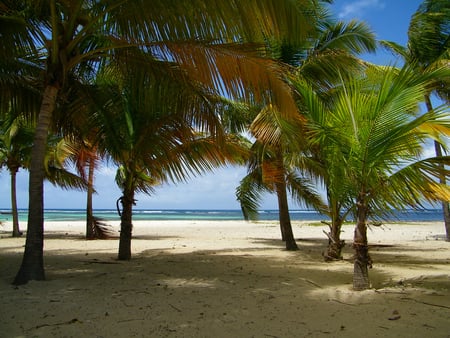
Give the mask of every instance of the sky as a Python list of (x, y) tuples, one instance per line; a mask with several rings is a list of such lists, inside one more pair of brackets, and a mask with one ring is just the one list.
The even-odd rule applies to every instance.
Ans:
[[(188, 183), (173, 184), (156, 187), (155, 194), (150, 196), (142, 194), (137, 195), (136, 209), (241, 209), (235, 197), (235, 190), (241, 180), (246, 174), (246, 167), (228, 167), (217, 170), (213, 173), (190, 179)], [(379, 40), (390, 40), (405, 46), (407, 39), (407, 34), (410, 18), (422, 2), (421, 0), (335, 0), (329, 9), (337, 19), (346, 21), (354, 19), (364, 21), (370, 26)], [(95, 187), (98, 192), (94, 197), (94, 209), (114, 209), (118, 198), (122, 195), (114, 182), (115, 168), (104, 166), (99, 169), (96, 175)], [(86, 193), (63, 190), (46, 183), (45, 188), (45, 200), (44, 205), (46, 209), (83, 209), (86, 205)], [(28, 208), (28, 173), (22, 169), (18, 174), (17, 190), (18, 194), (18, 208)], [(0, 173), (0, 209), (10, 209), (10, 174), (3, 169)], [(390, 54), (381, 50), (375, 55), (363, 55), (364, 59), (377, 64), (392, 64), (396, 62), (395, 58)], [(260, 209), (278, 209), (276, 195), (266, 195)], [(290, 205), (291, 209), (302, 208), (291, 201)]]

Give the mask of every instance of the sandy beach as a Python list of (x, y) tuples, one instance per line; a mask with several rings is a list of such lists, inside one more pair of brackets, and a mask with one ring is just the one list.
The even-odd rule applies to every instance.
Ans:
[[(347, 243), (343, 261), (324, 263), (322, 256), (328, 241), (323, 233), (327, 226), (311, 226), (306, 222), (293, 222), (293, 228), (300, 250), (295, 252), (284, 251), (277, 222), (213, 221), (134, 221), (134, 237), (132, 243), (133, 260), (127, 262), (117, 261), (118, 239), (84, 241), (84, 222), (46, 223), (45, 262), (47, 280), (18, 287), (10, 285), (21, 263), (25, 238), (10, 238), (11, 224), (7, 222), (0, 225), (0, 337), (324, 337), (450, 337), (450, 243), (444, 240), (444, 226), (442, 222), (389, 224), (369, 229), (368, 234), (374, 267), (369, 271), (373, 289), (361, 292), (352, 291), (353, 253), (350, 245), (353, 233), (353, 225), (344, 226), (342, 237)], [(110, 222), (117, 232), (120, 223)]]

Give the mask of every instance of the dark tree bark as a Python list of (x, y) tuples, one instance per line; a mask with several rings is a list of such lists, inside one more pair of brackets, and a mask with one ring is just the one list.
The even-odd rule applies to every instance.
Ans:
[(286, 188), (286, 184), (283, 182), (277, 182), (276, 186), (278, 201), (279, 213), (279, 217), (281, 232), (284, 237), (285, 244), (286, 246), (286, 250), (292, 251), (299, 250), (297, 245), (293, 234), (289, 212), (287, 196)]
[(330, 226), (330, 233), (327, 233), (329, 240), (327, 249), (323, 256), (325, 261), (342, 260), (342, 250), (345, 245), (345, 241), (341, 240), (340, 237), (341, 229), (343, 221), (340, 217), (334, 217)]
[(13, 224), (13, 231), (12, 236), (14, 237), (18, 237), (22, 236), (22, 232), (21, 232), (19, 227), (18, 210), (17, 206), (16, 185), (16, 176), (19, 169), (20, 168), (16, 165), (12, 166), (9, 166), (9, 169), (11, 177), (11, 204)]
[(368, 268), (373, 266), (368, 251), (367, 232), (367, 226), (368, 206), (365, 197), (365, 193), (361, 192), (356, 203), (357, 207), (357, 222), (354, 235), (353, 247), (355, 251), (353, 281), (353, 290), (365, 290), (370, 288), (370, 284), (368, 272)]
[(95, 223), (95, 219), (93, 213), (93, 191), (94, 193), (93, 185), (95, 166), (93, 162), (94, 161), (91, 157), (89, 160), (88, 175), (87, 199), (86, 214), (86, 239), (93, 239), (96, 237), (95, 228), (96, 224)]
[[(446, 240), (450, 242), (450, 206), (448, 201), (442, 201), (441, 208), (442, 206), (443, 214), (444, 224), (446, 232)], [(434, 144), (436, 157), (437, 156), (438, 157), (442, 156), (442, 149), (441, 145), (437, 142), (435, 140)], [(430, 111), (433, 109), (431, 101), (429, 96), (428, 94), (425, 98), (425, 102), (427, 107), (427, 110)], [(447, 180), (446, 181), (446, 177), (443, 173), (440, 177), (440, 183), (445, 185)], [(444, 165), (442, 163), (441, 167), (444, 169)]]
[(123, 195), (120, 200), (122, 204), (121, 221), (121, 227), (118, 258), (120, 260), (131, 260), (131, 250), (132, 228), (132, 210), (134, 203), (134, 191), (125, 189)]
[(446, 239), (449, 243), (450, 241), (450, 207), (449, 202), (443, 202), (442, 204), (443, 210), (445, 227), (446, 231)]
[(45, 280), (44, 264), (43, 257), (44, 231), (44, 211), (43, 192), (45, 173), (44, 162), (49, 128), (53, 112), (55, 108), (58, 91), (58, 87), (49, 84), (45, 89), (35, 133), (30, 166), (29, 185), (29, 197), (28, 220), (25, 249), (21, 266), (13, 282), (16, 285), (26, 284), (29, 280)]

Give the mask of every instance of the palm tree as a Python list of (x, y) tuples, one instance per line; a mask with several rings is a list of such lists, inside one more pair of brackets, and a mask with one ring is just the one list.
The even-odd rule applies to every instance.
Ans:
[[(225, 144), (221, 147), (215, 135), (205, 137), (195, 131), (192, 126), (192, 115), (182, 104), (185, 98), (176, 95), (172, 89), (166, 93), (161, 82), (132, 92), (127, 88), (123, 88), (117, 93), (122, 92), (122, 104), (117, 105), (117, 109), (101, 111), (96, 117), (96, 121), (101, 121), (100, 126), (98, 144), (119, 168), (116, 177), (116, 182), (123, 192), (118, 201), (122, 206), (118, 208), (121, 219), (120, 242), (118, 260), (129, 260), (131, 256), (132, 220), (132, 209), (135, 202), (135, 192), (153, 193), (153, 186), (170, 180), (175, 182), (187, 179), (190, 174), (197, 174), (223, 164), (228, 157), (232, 161), (238, 149), (233, 147), (232, 152), (227, 153), (225, 145), (229, 145), (228, 140), (218, 140)], [(160, 102), (149, 99), (147, 95), (152, 96), (157, 91), (165, 99)], [(172, 99), (177, 96), (181, 101)], [(169, 87), (174, 85), (170, 82)]]
[[(375, 52), (376, 44), (374, 34), (365, 23), (353, 20), (349, 22), (326, 20), (321, 25), (317, 38), (312, 44), (308, 51), (307, 57), (301, 64), (293, 80), (294, 85), (300, 79), (307, 82), (319, 93), (325, 98), (328, 98), (342, 78), (361, 72), (364, 68), (364, 63), (355, 57), (364, 52)], [(325, 260), (341, 259), (341, 252), (345, 242), (340, 239), (341, 227), (347, 216), (352, 210), (351, 203), (344, 197), (346, 186), (340, 183), (334, 184), (342, 174), (342, 167), (333, 163), (328, 163), (327, 159), (333, 158), (325, 155), (328, 149), (316, 146), (318, 144), (307, 141), (308, 145), (306, 154), (302, 153), (299, 159), (299, 165), (307, 170), (311, 176), (315, 177), (321, 181), (326, 189), (327, 207), (321, 207), (317, 210), (330, 217), (330, 232), (326, 234), (329, 239), (327, 250), (323, 255)], [(302, 111), (301, 103), (302, 99), (300, 95), (299, 102), (299, 110)], [(334, 178), (329, 175), (333, 172)]]
[[(288, 123), (282, 122), (283, 118), (272, 109), (263, 109), (253, 123), (253, 135), (258, 139), (254, 147), (257, 152), (249, 166), (250, 173), (243, 180), (237, 191), (237, 195), (245, 215), (255, 217), (260, 195), (256, 190), (276, 192), (278, 197), (282, 237), (288, 250), (296, 250), (297, 246), (293, 237), (287, 200), (286, 187), (290, 190), (296, 200), (330, 216), (331, 220), (328, 251), (324, 256), (332, 259), (339, 258), (343, 243), (340, 239), (340, 228), (349, 210), (341, 212), (342, 206), (337, 196), (330, 195), (332, 190), (328, 189), (328, 208), (324, 205), (317, 191), (313, 189), (313, 177), (320, 177), (326, 182), (323, 169), (319, 173), (321, 148), (306, 147), (304, 123), (300, 121)], [(364, 23), (353, 21), (347, 23), (334, 21), (323, 11), (323, 20), (319, 22), (314, 37), (305, 40), (301, 50), (288, 45), (283, 45), (272, 52), (282, 61), (298, 68), (294, 73), (294, 84), (298, 77), (309, 82), (325, 94), (340, 77), (341, 73), (349, 74), (360, 71), (362, 63), (354, 55), (364, 52), (373, 52), (376, 46), (374, 35)], [(293, 135), (280, 143), (274, 142), (273, 135), (287, 134)], [(272, 153), (265, 156), (261, 155), (261, 148)], [(297, 170), (292, 169), (294, 161), (297, 163)], [(265, 140), (265, 135), (269, 135), (270, 141)], [(257, 165), (258, 158), (263, 161)], [(271, 183), (269, 177), (275, 178)], [(263, 174), (267, 170), (271, 174)]]
[[(450, 157), (421, 158), (425, 141), (439, 133), (449, 133), (449, 118), (447, 113), (433, 111), (420, 115), (418, 109), (418, 105), (436, 73), (419, 76), (414, 71), (406, 67), (400, 71), (392, 67), (380, 70), (375, 67), (368, 67), (367, 76), (344, 81), (340, 89), (336, 90), (332, 107), (312, 90), (310, 86), (299, 87), (311, 122), (311, 139), (328, 148), (327, 155), (332, 155), (334, 163), (344, 167), (344, 172), (340, 179), (340, 184), (348, 185), (348, 192), (353, 192), (356, 222), (353, 245), (355, 252), (353, 288), (357, 290), (369, 289), (368, 268), (372, 263), (368, 252), (367, 237), (367, 222), (370, 217), (381, 216), (390, 209), (416, 205), (424, 198), (431, 201), (449, 197), (450, 190), (448, 186), (436, 183), (433, 178), (439, 177), (439, 165), (449, 161)], [(438, 69), (439, 75), (444, 75), (446, 70)]]
[(27, 168), (29, 161), (29, 155), (31, 151), (34, 132), (32, 127), (27, 124), (25, 119), (19, 117), (15, 118), (9, 118), (2, 122), (0, 129), (2, 132), (0, 136), (0, 166), (6, 166), (11, 175), (11, 207), (13, 223), (13, 237), (18, 237), (22, 235), (19, 226), (17, 203), (16, 184), (16, 177), (17, 173), (21, 167)]
[[(118, 202), (118, 208), (121, 219), (121, 227), (118, 260), (127, 260), (131, 259), (132, 212), (136, 192), (152, 193), (155, 185), (170, 181), (176, 182), (187, 179), (191, 174), (198, 174), (229, 162), (240, 161), (246, 150), (240, 150), (239, 140), (235, 140), (224, 133), (221, 126), (220, 115), (215, 113), (224, 105), (222, 99), (208, 93), (208, 88), (197, 85), (189, 88), (181, 81), (176, 82), (170, 78), (161, 79), (160, 70), (149, 69), (119, 62), (108, 67), (98, 84), (109, 91), (104, 97), (104, 102), (97, 96), (97, 102), (102, 102), (96, 113), (92, 115), (92, 125), (97, 126), (97, 138), (93, 141), (107, 157), (119, 167), (115, 180), (123, 193)], [(143, 59), (150, 56), (143, 54)]]
[(97, 146), (92, 144), (88, 139), (93, 139), (92, 132), (96, 133), (96, 129), (91, 129), (91, 135), (85, 135), (85, 138), (78, 137), (79, 139), (74, 137), (70, 142), (70, 161), (74, 163), (77, 173), (85, 180), (87, 185), (86, 196), (86, 233), (85, 235), (86, 239), (105, 238), (107, 234), (102, 232), (103, 227), (99, 227), (101, 220), (95, 217), (93, 211), (93, 196), (95, 192), (94, 185), (95, 172), (98, 168), (101, 157), (97, 150)]
[[(415, 68), (418, 73), (427, 73), (443, 65), (449, 67), (450, 59), (450, 2), (443, 0), (425, 0), (411, 18), (408, 34), (409, 38), (408, 45), (404, 47), (392, 42), (386, 41), (382, 41), (383, 45), (391, 50), (397, 55), (401, 57), (405, 63)], [(437, 78), (434, 84), (430, 85), (428, 90), (424, 96), (424, 101), (428, 110), (432, 111), (433, 109), (431, 97), (432, 93), (437, 94), (443, 101), (450, 102), (450, 79), (448, 78)], [(442, 207), (447, 241), (450, 241), (450, 210), (449, 201), (443, 200)], [(443, 152), (443, 148), (438, 141), (434, 142), (436, 156), (442, 156)], [(446, 184), (446, 177), (443, 173), (439, 179), (442, 184)]]
[[(20, 168), (29, 169), (30, 156), (33, 145), (34, 131), (34, 121), (29, 121), (23, 116), (13, 117), (11, 113), (6, 120), (1, 124), (0, 129), (2, 133), (0, 136), (0, 166), (6, 165), (11, 176), (11, 201), (13, 224), (13, 237), (20, 237), (22, 233), (19, 228), (16, 187), (16, 176)], [(67, 143), (59, 137), (55, 136), (49, 138), (46, 151), (45, 162), (45, 178), (53, 184), (65, 188), (85, 189), (84, 181), (79, 177), (71, 173), (66, 169), (65, 162), (68, 156), (67, 147)]]
[(305, 0), (289, 1), (270, 0), (250, 1), (224, 1), (212, 2), (201, 0), (180, 1), (172, 3), (164, 1), (127, 0), (118, 2), (77, 0), (68, 2), (56, 0), (20, 1), (1, 1), (0, 6), (2, 21), (14, 23), (16, 29), (13, 33), (7, 25), (2, 24), (1, 41), (3, 57), (24, 59), (41, 67), (42, 98), (30, 166), (29, 195), (29, 212), (27, 238), (22, 264), (13, 283), (22, 284), (32, 279), (45, 280), (43, 261), (43, 190), (45, 145), (55, 109), (70, 89), (67, 82), (71, 77), (90, 82), (103, 65), (115, 57), (117, 51), (138, 46), (153, 56), (151, 67), (165, 68), (165, 76), (170, 77), (174, 68), (182, 68), (190, 81), (199, 81), (209, 85), (211, 89), (225, 93), (231, 97), (245, 97), (249, 99), (269, 99), (268, 94), (277, 105), (285, 105), (287, 114), (295, 112), (295, 104), (276, 72), (276, 63), (261, 59), (258, 44), (264, 42), (268, 36), (294, 43), (307, 34), (314, 22), (316, 1)]
[(313, 184), (307, 178), (302, 178), (290, 164), (292, 154), (300, 151), (299, 132), (302, 128), (300, 120), (287, 120), (276, 110), (271, 106), (262, 109), (250, 125), (250, 130), (257, 139), (251, 149), (251, 156), (248, 162), (248, 173), (241, 181), (236, 191), (236, 195), (246, 219), (256, 219), (260, 200), (264, 192), (276, 193), (278, 201), (280, 230), (282, 239), (285, 243), (286, 249), (291, 251), (298, 250), (291, 224), (289, 212), (287, 189), (297, 201), (304, 201), (307, 205), (319, 208), (324, 207), (318, 192), (313, 188)]

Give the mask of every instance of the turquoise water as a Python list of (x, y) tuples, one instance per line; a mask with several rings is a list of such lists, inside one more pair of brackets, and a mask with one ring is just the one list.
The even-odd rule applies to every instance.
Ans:
[[(190, 210), (140, 210), (134, 210), (133, 216), (133, 220), (243, 220), (243, 216), (241, 210), (198, 210), (194, 209)], [(438, 209), (428, 209), (421, 211), (412, 210), (405, 212), (398, 212), (388, 219), (395, 221), (443, 221), (442, 211)], [(85, 209), (47, 209), (44, 216), (46, 221), (80, 221), (85, 220)], [(327, 217), (315, 211), (305, 210), (290, 210), (291, 220), (297, 220), (316, 221), (327, 220)], [(112, 221), (121, 219), (115, 210), (98, 209), (94, 211), (94, 215), (99, 218)], [(259, 217), (260, 220), (278, 220), (278, 210), (260, 210)], [(0, 221), (11, 221), (10, 210), (0, 210)], [(19, 217), (20, 221), (27, 221), (27, 210), (22, 210), (19, 210)]]

